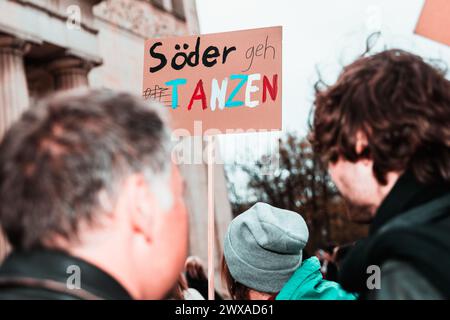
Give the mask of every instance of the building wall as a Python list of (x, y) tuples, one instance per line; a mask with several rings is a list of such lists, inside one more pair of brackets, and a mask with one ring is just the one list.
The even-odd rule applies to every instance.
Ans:
[(142, 84), (144, 40), (150, 37), (160, 37), (174, 35), (183, 35), (189, 33), (186, 22), (176, 18), (171, 14), (155, 7), (144, 1), (122, 0), (109, 0), (96, 5), (93, 10), (97, 18), (96, 25), (99, 31), (98, 36), (99, 53), (103, 61), (102, 65), (92, 70), (88, 75), (92, 87), (105, 87), (128, 91), (141, 95)]

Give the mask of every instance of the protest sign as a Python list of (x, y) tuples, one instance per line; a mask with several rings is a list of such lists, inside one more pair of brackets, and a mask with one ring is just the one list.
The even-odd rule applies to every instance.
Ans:
[[(282, 27), (271, 27), (256, 29), (213, 34), (147, 40), (145, 44), (143, 92), (144, 97), (156, 100), (171, 111), (172, 129), (188, 131), (190, 135), (225, 133), (235, 130), (281, 130), (281, 105)], [(201, 130), (194, 130), (195, 122), (201, 122)]]
[(214, 135), (222, 133), (230, 133), (263, 130), (281, 130), (281, 116), (282, 27), (273, 27), (213, 34), (147, 40), (145, 44), (143, 82), (143, 96), (160, 102), (162, 106), (168, 109), (171, 115), (171, 126), (175, 135), (208, 135), (208, 249), (208, 277), (209, 299), (214, 300), (214, 261), (213, 257), (215, 236), (213, 164)]

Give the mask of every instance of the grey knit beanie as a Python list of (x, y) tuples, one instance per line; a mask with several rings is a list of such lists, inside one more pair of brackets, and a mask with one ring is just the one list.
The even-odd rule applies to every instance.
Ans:
[(278, 293), (302, 263), (302, 251), (308, 240), (309, 235), (307, 226), (303, 218), (297, 213), (287, 210), (279, 209), (264, 203), (257, 203), (233, 220), (228, 229), (224, 243), (224, 257), (231, 274), (235, 281), (257, 291), (269, 293)]

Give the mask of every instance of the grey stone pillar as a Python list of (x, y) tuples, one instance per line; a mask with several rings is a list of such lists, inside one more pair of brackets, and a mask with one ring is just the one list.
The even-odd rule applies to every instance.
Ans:
[(72, 57), (64, 57), (59, 59), (54, 60), (49, 66), (49, 68), (54, 76), (55, 82), (55, 89), (59, 91), (63, 90), (67, 90), (89, 86), (88, 79), (88, 73), (92, 67), (92, 64), (81, 59)]
[(0, 36), (0, 139), (12, 123), (19, 118), (23, 111), (28, 107), (29, 99), (23, 56), (29, 46), (25, 41), (11, 36)]

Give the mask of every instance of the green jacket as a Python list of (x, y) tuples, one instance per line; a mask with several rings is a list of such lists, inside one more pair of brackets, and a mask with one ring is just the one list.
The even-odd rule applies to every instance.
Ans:
[(288, 281), (276, 297), (276, 300), (355, 300), (358, 295), (346, 292), (338, 283), (324, 279), (320, 271), (320, 263), (317, 257), (311, 257), (303, 262)]

